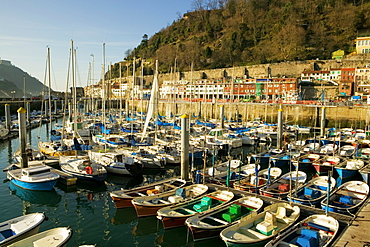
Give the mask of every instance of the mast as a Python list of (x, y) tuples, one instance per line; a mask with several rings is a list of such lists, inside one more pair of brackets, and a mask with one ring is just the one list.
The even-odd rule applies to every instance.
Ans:
[(120, 81), (119, 79), (120, 87), (120, 112), (119, 110), (120, 118), (120, 125), (121, 127), (123, 122), (122, 117), (122, 108), (123, 110), (122, 101), (123, 96), (122, 87), (122, 67), (121, 65), (123, 64), (119, 63), (119, 73)]
[(134, 122), (133, 124), (134, 114), (134, 104), (135, 90), (134, 92), (135, 86), (135, 63), (136, 59), (134, 56), (133, 61), (133, 74), (132, 91), (132, 111), (131, 128), (131, 136), (133, 133), (133, 126)]
[(52, 129), (52, 113), (51, 106), (52, 108), (51, 101), (51, 72), (50, 67), (51, 69), (50, 62), (50, 49), (48, 46), (47, 50), (48, 56), (48, 92), (49, 98), (48, 96), (49, 110), (50, 127), (50, 132)]
[[(103, 95), (102, 104), (103, 127), (104, 131), (103, 135), (106, 136), (106, 105), (105, 107), (106, 101), (106, 93), (105, 76), (105, 43), (103, 43), (103, 55), (102, 72), (102, 91)], [(104, 142), (104, 147), (106, 152), (106, 142)]]
[(76, 92), (75, 75), (76, 72), (75, 67), (76, 51), (74, 48), (73, 40), (71, 40), (72, 61), (72, 87), (73, 113), (73, 137), (77, 137), (76, 133), (77, 131), (77, 96)]

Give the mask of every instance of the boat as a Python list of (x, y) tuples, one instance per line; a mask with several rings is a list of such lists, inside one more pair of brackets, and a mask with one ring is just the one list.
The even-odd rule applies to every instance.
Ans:
[(355, 154), (356, 150), (356, 147), (352, 145), (344, 145), (339, 148), (339, 152), (338, 152), (340, 156), (345, 157), (351, 157)]
[(289, 201), (293, 201), (293, 202), (311, 206), (319, 206), (321, 201), (327, 196), (327, 192), (328, 186), (330, 184), (329, 192), (334, 190), (336, 184), (336, 180), (332, 177), (330, 175), (330, 182), (329, 184), (328, 181), (328, 176), (320, 176), (315, 178), (311, 180), (306, 184), (296, 190), (292, 195), (288, 195), (287, 197)]
[(50, 167), (45, 165), (40, 165), (24, 168), (9, 170), (7, 172), (7, 177), (10, 181), (12, 183), (21, 188), (29, 190), (42, 191), (48, 191), (52, 190), (60, 176), (56, 173), (52, 172)]
[(276, 167), (273, 167), (258, 171), (258, 174), (249, 174), (239, 181), (235, 181), (233, 185), (235, 189), (237, 189), (250, 192), (255, 192), (257, 188), (258, 189), (262, 188), (264, 186), (268, 183), (270, 184), (274, 183), (275, 180), (281, 176), (282, 172), (281, 168)]
[(142, 174), (142, 164), (134, 162), (133, 158), (117, 152), (108, 150), (99, 150), (97, 151), (89, 150), (88, 153), (91, 160), (101, 165), (110, 173), (119, 174), (124, 175), (137, 176)]
[(304, 219), (275, 239), (267, 243), (264, 247), (284, 247), (291, 246), (289, 247), (311, 246), (326, 247), (330, 246), (334, 238), (338, 232), (339, 226), (339, 222), (334, 218), (330, 216), (319, 214), (314, 214)]
[(14, 243), (10, 245), (7, 246), (9, 247), (35, 247), (39, 246), (58, 247), (65, 246), (70, 239), (72, 235), (72, 229), (69, 227), (57, 227), (59, 228), (55, 228), (41, 232), (21, 240)]
[(41, 224), (47, 219), (44, 213), (33, 213), (14, 218), (0, 223), (0, 246), (7, 246), (10, 244), (18, 241), (33, 235), (37, 233)]
[(342, 160), (339, 156), (324, 156), (324, 157), (318, 160), (313, 162), (312, 164), (314, 167), (316, 171), (316, 172), (319, 176), (328, 174), (328, 171), (331, 171), (335, 165), (339, 164)]
[(239, 160), (231, 160), (229, 161), (223, 162), (219, 164), (218, 164), (214, 167), (210, 167), (208, 170), (208, 174), (209, 176), (213, 176), (218, 175), (224, 173), (228, 170), (228, 168), (229, 166), (231, 170), (234, 170), (238, 168), (242, 165), (242, 162)]
[(295, 190), (300, 186), (305, 183), (306, 179), (307, 179), (307, 175), (305, 172), (301, 171), (293, 171), (288, 173), (287, 173), (278, 179), (273, 183), (265, 186), (260, 189), (260, 192), (262, 195), (272, 197), (284, 199), (286, 198), (289, 192), (294, 193)]
[(201, 197), (196, 198), (192, 200), (179, 203), (159, 209), (157, 212), (157, 218), (163, 222), (164, 229), (168, 229), (183, 226), (185, 223), (186, 219), (199, 213), (205, 213), (216, 208), (224, 203), (226, 203), (233, 199), (234, 195), (231, 191), (223, 190), (217, 190)]
[(185, 223), (192, 233), (194, 241), (218, 237), (220, 232), (225, 228), (237, 222), (242, 218), (254, 212), (258, 212), (263, 206), (263, 202), (261, 199), (254, 196), (244, 196), (244, 197), (222, 205), (219, 209), (211, 211), (207, 213), (197, 214), (187, 219)]
[(328, 211), (342, 213), (351, 213), (357, 210), (362, 203), (366, 200), (369, 194), (369, 186), (365, 183), (361, 181), (348, 181), (340, 186), (331, 193), (329, 197), (329, 203), (326, 198), (321, 201), (321, 208)]
[(274, 203), (264, 209), (264, 211), (258, 214), (251, 214), (243, 218), (237, 223), (221, 231), (220, 236), (227, 246), (263, 246), (265, 244), (279, 233), (291, 226), (297, 220), (300, 215), (300, 208), (297, 206), (292, 206), (288, 203)]
[(359, 170), (363, 168), (365, 163), (364, 162), (362, 159), (348, 159), (334, 166), (335, 169), (338, 174), (342, 179), (354, 176), (358, 173)]
[(95, 162), (92, 162), (87, 155), (74, 155), (70, 156), (64, 155), (59, 156), (60, 166), (63, 171), (79, 179), (83, 180), (92, 181), (96, 181), (100, 182), (104, 181), (107, 175), (107, 172), (105, 168)]
[[(166, 191), (175, 190), (185, 185), (187, 181), (177, 178), (170, 178), (170, 179), (158, 181), (158, 182), (143, 186), (130, 189), (123, 189), (110, 192), (110, 196), (115, 204), (116, 208), (124, 208), (133, 206), (131, 201), (135, 198), (148, 195), (148, 192), (153, 192), (153, 190), (161, 191), (165, 192)], [(155, 195), (155, 193), (151, 193), (149, 194)]]
[(309, 168), (312, 167), (312, 163), (320, 159), (321, 157), (320, 155), (312, 153), (308, 154), (306, 154), (299, 157), (298, 158), (297, 160), (292, 162), (295, 168), (296, 167), (298, 166), (299, 168), (304, 170)]
[(138, 217), (143, 217), (156, 215), (157, 211), (161, 208), (181, 202), (190, 200), (200, 196), (207, 192), (208, 186), (204, 184), (194, 184), (164, 192), (153, 195), (144, 196), (135, 198), (131, 201), (136, 211)]

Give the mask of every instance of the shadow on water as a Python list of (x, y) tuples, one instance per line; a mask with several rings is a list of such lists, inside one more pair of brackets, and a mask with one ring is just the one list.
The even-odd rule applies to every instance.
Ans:
[(21, 199), (21, 200), (29, 202), (33, 204), (38, 204), (52, 206), (58, 205), (58, 204), (61, 200), (61, 195), (57, 193), (54, 189), (50, 191), (36, 191), (26, 190), (19, 187), (15, 185), (11, 182), (9, 182), (9, 189), (11, 190), (11, 194), (15, 195)]
[(113, 218), (110, 219), (110, 222), (114, 225), (128, 224), (137, 219), (138, 219), (135, 211), (134, 207), (127, 207), (129, 208), (116, 209), (116, 213)]
[(133, 229), (132, 228), (132, 233), (135, 237), (140, 236), (156, 233), (161, 227), (160, 225), (162, 224), (156, 217), (152, 216), (148, 217), (138, 218), (137, 222)]

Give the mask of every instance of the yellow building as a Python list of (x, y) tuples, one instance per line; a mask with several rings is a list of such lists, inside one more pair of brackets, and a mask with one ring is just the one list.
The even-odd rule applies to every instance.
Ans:
[(370, 37), (359, 37), (355, 40), (356, 44), (356, 53), (359, 54), (363, 54), (370, 53)]

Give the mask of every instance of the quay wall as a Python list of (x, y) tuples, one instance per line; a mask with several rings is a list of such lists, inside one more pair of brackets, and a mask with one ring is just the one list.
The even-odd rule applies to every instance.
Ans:
[[(177, 115), (187, 114), (190, 116), (196, 116), (200, 115), (199, 120), (220, 119), (220, 107), (224, 107), (224, 114), (227, 120), (234, 120), (238, 118), (245, 122), (253, 120), (257, 118), (264, 120), (269, 123), (277, 123), (278, 111), (280, 104), (252, 103), (228, 103), (214, 102), (182, 102), (160, 101), (158, 105), (158, 110), (159, 114), (169, 116), (171, 113)], [(366, 106), (325, 106), (327, 123), (326, 127), (333, 127), (342, 128), (346, 127), (359, 128), (364, 128), (369, 125), (370, 117), (370, 107)], [(283, 110), (283, 115), (284, 123), (289, 124), (297, 124), (307, 126), (319, 127), (320, 123), (322, 107), (321, 105), (306, 105), (285, 104), (281, 105)], [(143, 101), (137, 100), (135, 101), (127, 101), (124, 105), (124, 109), (126, 106), (130, 110), (133, 108), (138, 111), (147, 112), (148, 101)], [(23, 102), (8, 102), (10, 105), (11, 113), (16, 114), (19, 107), (23, 106)], [(41, 110), (41, 102), (37, 101), (31, 103), (31, 110)], [(120, 102), (118, 100), (110, 102), (108, 109), (110, 108), (115, 109), (119, 108)], [(5, 107), (0, 102), (0, 116), (4, 116)], [(101, 110), (101, 101), (93, 108)], [(58, 100), (58, 109), (62, 104)], [(83, 108), (81, 104), (80, 108), (82, 112)]]
[[(201, 115), (200, 120), (220, 119), (220, 109), (223, 104), (226, 120), (234, 120), (238, 118), (245, 122), (253, 120), (257, 118), (264, 120), (268, 123), (277, 123), (279, 104), (247, 103), (222, 103), (200, 102), (183, 102), (179, 103), (167, 102), (160, 102), (158, 108), (159, 114), (169, 116), (171, 113), (177, 115), (187, 114), (190, 116), (196, 116)], [(342, 128), (346, 127), (359, 128), (365, 128), (369, 123), (370, 117), (370, 107), (364, 106), (325, 106), (326, 112), (326, 127), (331, 127)], [(321, 119), (322, 106), (318, 105), (296, 105), (282, 104), (284, 124), (297, 124), (305, 126), (319, 127)], [(136, 100), (134, 107), (136, 110), (146, 112), (147, 102), (143, 104)], [(133, 107), (131, 105), (129, 109)]]

